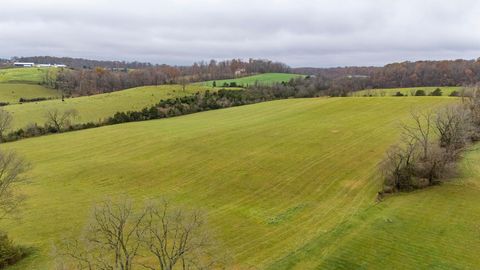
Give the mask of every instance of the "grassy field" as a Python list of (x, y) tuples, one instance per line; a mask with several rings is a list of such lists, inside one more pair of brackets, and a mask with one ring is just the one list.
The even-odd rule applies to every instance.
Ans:
[[(79, 233), (93, 203), (108, 196), (126, 194), (139, 200), (162, 196), (178, 203), (201, 208), (207, 212), (212, 229), (219, 237), (219, 245), (231, 255), (235, 269), (293, 268), (298, 269), (356, 269), (358, 265), (370, 269), (416, 269), (431, 262), (445, 263), (443, 266), (478, 265), (479, 237), (468, 237), (478, 233), (478, 224), (472, 235), (460, 235), (478, 220), (478, 204), (467, 204), (471, 195), (472, 203), (480, 202), (476, 184), (451, 184), (391, 198), (377, 206), (374, 202), (380, 183), (375, 168), (388, 146), (399, 139), (399, 121), (406, 119), (413, 107), (427, 108), (455, 101), (451, 98), (427, 97), (402, 99), (387, 98), (327, 98), (283, 100), (194, 114), (181, 117), (125, 124), (41, 137), (5, 144), (4, 148), (16, 150), (32, 163), (31, 182), (20, 188), (28, 197), (19, 221), (6, 221), (1, 225), (19, 244), (36, 247), (36, 253), (11, 269), (51, 269), (50, 251), (53, 242), (66, 233)], [(462, 223), (469, 213), (472, 222)], [(423, 261), (421, 251), (428, 252), (428, 257)]]
[[(261, 85), (270, 85), (276, 83), (287, 82), (294, 78), (303, 77), (304, 75), (284, 73), (266, 73), (262, 74), (244, 77), (234, 79), (218, 80), (215, 81), (217, 87), (223, 87), (224, 83), (231, 84), (229, 83), (234, 82), (239, 86), (245, 87), (249, 85), (253, 85), (257, 83)], [(200, 84), (209, 86), (213, 86), (213, 81), (208, 81), (199, 83)]]
[[(388, 198), (383, 202), (369, 207), (338, 227), (330, 234), (321, 235), (293, 253), (271, 265), (270, 269), (477, 269), (480, 264), (480, 195), (480, 144), (467, 153), (460, 166), (461, 175), (456, 179), (435, 187), (397, 195)], [(325, 259), (318, 261), (318, 256)]]
[(351, 96), (355, 97), (374, 96), (394, 96), (398, 92), (400, 92), (406, 96), (414, 96), (417, 90), (424, 90), (427, 96), (432, 92), (438, 88), (440, 88), (442, 92), (442, 96), (448, 96), (454, 91), (460, 91), (461, 87), (411, 87), (409, 88), (395, 88), (373, 89), (368, 89), (351, 93)]
[(19, 103), (19, 98), (28, 98), (28, 99), (41, 97), (50, 98), (58, 98), (62, 95), (56, 90), (47, 88), (40, 85), (28, 84), (0, 83), (0, 102), (7, 102), (11, 104)]
[(46, 120), (45, 113), (49, 110), (55, 108), (60, 110), (75, 109), (79, 112), (79, 117), (75, 122), (82, 123), (91, 121), (96, 122), (113, 115), (117, 111), (139, 110), (147, 106), (153, 105), (163, 99), (187, 95), (200, 91), (203, 91), (212, 88), (205, 86), (192, 85), (186, 86), (185, 93), (180, 85), (166, 85), (162, 86), (152, 86), (140, 87), (104, 94), (66, 99), (63, 103), (60, 99), (12, 105), (3, 108), (13, 114), (13, 129), (22, 128), (31, 123), (35, 123), (43, 125)]
[(16, 68), (0, 69), (0, 82), (23, 82), (38, 83), (42, 82), (46, 71), (51, 68), (39, 68), (34, 67), (30, 68)]

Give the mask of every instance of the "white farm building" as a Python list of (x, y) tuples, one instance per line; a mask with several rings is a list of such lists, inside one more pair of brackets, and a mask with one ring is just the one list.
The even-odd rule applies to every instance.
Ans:
[(36, 64), (32, 62), (15, 62), (12, 64), (16, 67), (52, 67), (60, 68), (61, 67), (67, 67), (66, 65), (62, 64)]
[(31, 67), (35, 66), (35, 63), (31, 62), (14, 62), (14, 66), (19, 67)]

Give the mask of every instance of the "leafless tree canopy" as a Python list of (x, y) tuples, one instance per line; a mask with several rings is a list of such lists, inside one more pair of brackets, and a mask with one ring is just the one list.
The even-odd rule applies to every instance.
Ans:
[(421, 147), (423, 155), (422, 159), (426, 159), (428, 156), (428, 149), (432, 138), (433, 128), (434, 114), (432, 111), (422, 112), (413, 112), (411, 113), (411, 117), (413, 124), (409, 125), (405, 124), (403, 126), (404, 131), (402, 136), (407, 138), (407, 140), (414, 141)]
[(3, 139), (6, 131), (11, 128), (12, 123), (13, 119), (10, 113), (2, 109), (0, 109), (0, 140), (4, 140)]
[(62, 112), (59, 110), (55, 108), (50, 110), (46, 112), (45, 116), (47, 120), (46, 122), (46, 126), (49, 126), (54, 128), (57, 132), (60, 132), (71, 126), (73, 120), (75, 120), (78, 116), (78, 111), (74, 109), (72, 109), (66, 110)]
[(435, 130), (441, 146), (454, 155), (457, 150), (462, 149), (473, 135), (473, 125), (471, 116), (472, 116), (471, 112), (460, 105), (454, 105), (452, 106), (447, 106), (439, 111), (435, 119)]
[(56, 257), (62, 258), (57, 263), (57, 269), (110, 269), (114, 270), (153, 269), (167, 270), (178, 269), (208, 269), (218, 265), (218, 261), (213, 259), (216, 256), (211, 251), (212, 242), (206, 230), (206, 225), (202, 213), (195, 211), (188, 211), (171, 207), (168, 202), (150, 203), (139, 211), (127, 199), (120, 202), (105, 201), (94, 208), (92, 219), (82, 236), (77, 239), (67, 239), (56, 248)]
[(387, 152), (386, 156), (380, 165), (380, 169), (385, 180), (385, 186), (389, 189), (385, 191), (390, 192), (394, 190), (404, 190), (408, 188), (411, 184), (410, 180), (412, 174), (415, 169), (416, 158), (416, 144), (412, 141), (410, 141), (403, 146), (397, 145), (392, 146)]
[(199, 211), (187, 212), (185, 210), (173, 208), (165, 201), (160, 204), (153, 204), (147, 207), (146, 212), (146, 230), (141, 239), (147, 250), (156, 257), (157, 263), (148, 265), (143, 263), (144, 267), (151, 269), (160, 269), (165, 270), (174, 269), (175, 265), (180, 265), (179, 269), (202, 269), (207, 267), (201, 259), (207, 257), (206, 251), (211, 243), (211, 239), (204, 229), (204, 219), (202, 215)]
[(4, 218), (8, 214), (17, 209), (18, 205), (23, 201), (24, 197), (20, 195), (16, 191), (17, 186), (26, 180), (24, 173), (29, 169), (29, 164), (25, 160), (21, 158), (14, 152), (0, 151), (0, 218)]

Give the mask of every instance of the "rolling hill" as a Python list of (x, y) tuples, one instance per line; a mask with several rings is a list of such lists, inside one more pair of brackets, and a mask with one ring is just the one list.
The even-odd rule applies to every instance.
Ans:
[(38, 83), (42, 83), (45, 73), (51, 68), (41, 68), (34, 67), (30, 68), (16, 68), (0, 69), (0, 82), (19, 82)]
[(355, 97), (368, 96), (392, 96), (399, 92), (407, 96), (414, 96), (417, 90), (424, 90), (427, 96), (432, 92), (438, 88), (441, 89), (443, 96), (448, 96), (454, 91), (460, 91), (461, 87), (448, 87), (442, 86), (444, 87), (418, 87), (398, 88), (394, 88), (372, 89), (368, 89), (360, 91), (354, 92), (350, 95)]
[[(391, 269), (417, 269), (419, 265), (466, 267), (478, 264), (478, 229), (470, 231), (479, 220), (477, 180), (454, 183), (393, 197), (377, 205), (375, 199), (381, 182), (376, 173), (376, 167), (388, 146), (399, 139), (399, 121), (407, 119), (413, 107), (430, 108), (455, 101), (451, 98), (433, 97), (415, 97), (404, 99), (386, 98), (322, 98), (282, 100), (159, 120), (131, 123), (35, 138), (4, 144), (4, 148), (16, 150), (32, 163), (33, 169), (29, 174), (31, 181), (20, 189), (28, 196), (20, 221), (4, 221), (2, 225), (19, 244), (35, 247), (35, 253), (11, 269), (50, 269), (52, 264), (50, 254), (52, 243), (66, 233), (79, 233), (94, 202), (109, 196), (126, 194), (139, 200), (160, 196), (169, 198), (177, 203), (200, 208), (207, 212), (212, 229), (219, 239), (219, 245), (232, 256), (232, 269), (336, 269), (340, 268)], [(463, 223), (463, 215), (468, 212), (472, 222)], [(419, 252), (427, 252), (427, 260), (421, 258)], [(453, 198), (445, 199), (445, 194), (452, 194)]]
[[(480, 221), (480, 148), (477, 144), (465, 157), (460, 165), (460, 173), (459, 177), (441, 185), (409, 193), (398, 194), (367, 208), (333, 230), (331, 234), (321, 235), (270, 266), (269, 269), (430, 269), (476, 269), (480, 263), (478, 255), (480, 248), (479, 226)], [(324, 257), (323, 261), (317, 258)]]
[[(242, 86), (244, 87), (249, 85), (253, 85), (256, 83), (262, 85), (270, 85), (276, 83), (287, 82), (294, 78), (300, 77), (304, 77), (305, 75), (294, 74), (286, 73), (265, 73), (251, 76), (236, 78), (235, 79), (217, 80), (215, 81), (217, 87), (221, 87), (225, 84), (229, 84), (235, 82), (238, 86)], [(213, 80), (199, 83), (198, 84), (209, 86), (213, 86)]]
[(33, 98), (58, 98), (62, 95), (56, 90), (47, 88), (40, 85), (31, 84), (13, 83), (0, 83), (0, 102), (7, 102), (11, 104), (19, 103), (19, 99), (22, 98), (32, 99)]
[(79, 112), (79, 117), (75, 122), (82, 123), (91, 121), (96, 122), (113, 115), (117, 111), (139, 110), (147, 106), (151, 106), (163, 99), (173, 98), (211, 89), (211, 87), (195, 85), (186, 86), (185, 93), (180, 85), (163, 85), (161, 86), (151, 86), (139, 87), (110, 93), (66, 99), (62, 102), (60, 99), (11, 105), (10, 106), (2, 107), (13, 115), (13, 130), (18, 129), (26, 126), (31, 123), (35, 123), (43, 125), (46, 120), (44, 115), (48, 110), (56, 108), (60, 110), (75, 109)]

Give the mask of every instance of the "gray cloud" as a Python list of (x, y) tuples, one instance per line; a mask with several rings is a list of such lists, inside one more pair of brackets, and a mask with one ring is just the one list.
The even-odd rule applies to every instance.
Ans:
[(187, 64), (200, 60), (234, 58), (267, 58), (284, 62), (293, 66), (381, 65), (394, 61), (426, 59), (437, 59), (476, 58), (480, 56), (480, 2), (475, 0), (440, 1), (428, 0), (355, 0), (336, 1), (278, 0), (228, 0), (156, 0), (115, 1), (101, 0), (3, 0), (0, 21), (0, 57), (40, 55), (68, 56), (101, 59), (111, 59), (147, 61), (156, 63)]

